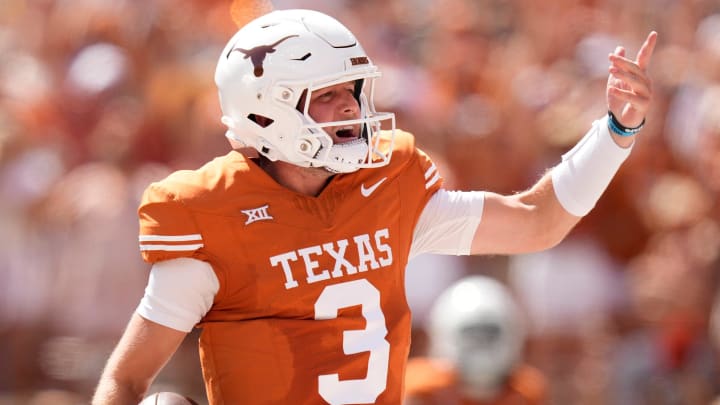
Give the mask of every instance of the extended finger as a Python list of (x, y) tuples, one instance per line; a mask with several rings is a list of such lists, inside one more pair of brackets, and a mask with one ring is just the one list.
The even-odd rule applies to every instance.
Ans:
[(630, 71), (639, 76), (644, 74), (643, 70), (636, 62), (626, 58), (614, 54), (610, 54), (609, 58), (611, 62), (611, 68), (614, 67), (620, 70)]
[(646, 94), (650, 93), (650, 80), (644, 75), (638, 75), (632, 72), (620, 70), (612, 66), (609, 70), (612, 75), (617, 79), (626, 84), (636, 92)]
[(640, 49), (637, 56), (636, 61), (638, 65), (641, 69), (645, 70), (649, 64), (651, 58), (657, 41), (657, 32), (653, 31), (649, 33), (647, 38)]

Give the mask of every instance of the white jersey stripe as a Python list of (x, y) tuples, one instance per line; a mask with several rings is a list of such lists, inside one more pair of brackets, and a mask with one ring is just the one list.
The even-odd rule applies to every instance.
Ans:
[(434, 163), (433, 163), (431, 167), (425, 172), (424, 177), (426, 180), (430, 178), (433, 173), (436, 172), (436, 167)]
[(139, 235), (139, 241), (142, 242), (158, 241), (167, 242), (190, 241), (201, 241), (202, 239), (201, 234), (189, 234), (187, 235), (177, 235), (173, 236), (165, 235)]
[(426, 189), (428, 189), (439, 180), (440, 176), (441, 175), (437, 172), (436, 172), (434, 177), (428, 181), (427, 181), (425, 185)]
[(154, 245), (150, 244), (146, 245), (141, 245), (140, 248), (141, 251), (192, 251), (200, 248), (205, 245), (201, 243), (199, 244), (172, 245)]

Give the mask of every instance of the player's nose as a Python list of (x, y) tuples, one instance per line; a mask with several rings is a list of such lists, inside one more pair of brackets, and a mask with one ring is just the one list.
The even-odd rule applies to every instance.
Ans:
[(351, 93), (347, 92), (342, 92), (343, 95), (340, 99), (339, 106), (340, 104), (340, 111), (346, 116), (350, 116), (354, 118), (358, 118), (359, 109), (359, 105), (358, 101)]

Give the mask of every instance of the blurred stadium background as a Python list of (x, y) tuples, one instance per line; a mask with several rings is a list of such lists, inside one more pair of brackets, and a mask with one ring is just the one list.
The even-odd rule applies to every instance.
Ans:
[[(379, 81), (378, 108), (397, 112), (399, 127), (415, 133), (420, 146), (436, 158), (452, 188), (516, 192), (530, 185), (586, 132), (592, 120), (603, 115), (608, 53), (622, 43), (633, 57), (650, 29), (660, 33), (651, 69), (656, 99), (634, 151), (594, 211), (555, 249), (534, 255), (461, 258), (423, 257), (411, 264), (407, 293), (416, 312), (413, 356), (425, 353), (425, 313), (440, 289), (466, 273), (487, 274), (508, 284), (525, 310), (531, 331), (526, 360), (547, 375), (552, 404), (710, 404), (720, 393), (720, 345), (710, 322), (720, 278), (720, 0), (279, 0), (275, 1), (187, 0), (1, 0), (0, 19), (0, 404), (87, 404), (102, 366), (143, 293), (148, 268), (138, 255), (136, 208), (144, 186), (178, 168), (195, 168), (212, 157), (227, 152), (212, 75), (219, 51), (240, 23), (272, 8), (313, 8), (335, 16), (355, 32), (385, 76)], [(194, 336), (187, 341), (155, 382), (151, 391), (172, 390), (204, 400)]]

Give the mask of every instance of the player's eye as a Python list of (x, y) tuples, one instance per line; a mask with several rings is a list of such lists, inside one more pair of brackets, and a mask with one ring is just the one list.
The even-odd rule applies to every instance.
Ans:
[(321, 93), (317, 96), (317, 100), (318, 99), (326, 100), (331, 98), (334, 94), (334, 90), (328, 90), (330, 91), (325, 91)]

